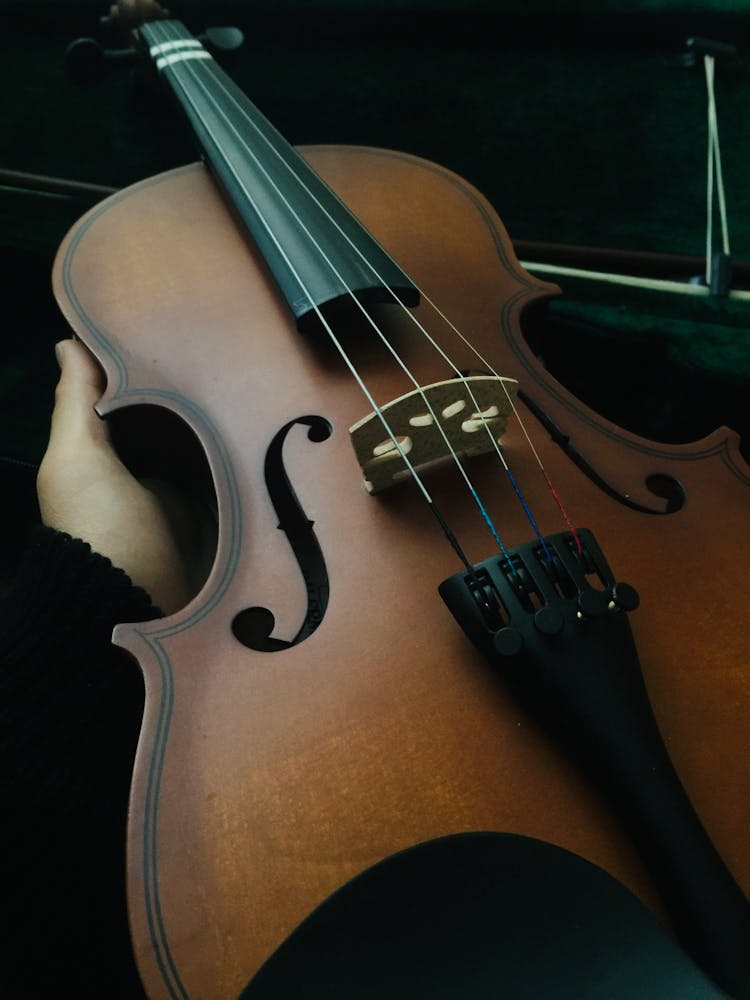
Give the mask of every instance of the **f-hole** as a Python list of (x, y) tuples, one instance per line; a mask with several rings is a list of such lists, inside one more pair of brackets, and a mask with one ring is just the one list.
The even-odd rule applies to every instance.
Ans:
[(274, 638), (271, 634), (275, 625), (275, 617), (271, 610), (261, 607), (251, 607), (239, 612), (232, 621), (232, 633), (245, 647), (264, 652), (276, 652), (295, 646), (313, 633), (323, 619), (327, 606), (329, 594), (329, 582), (323, 555), (313, 530), (313, 523), (303, 510), (285, 469), (283, 457), (283, 444), (293, 426), (300, 424), (308, 427), (308, 440), (315, 443), (325, 441), (331, 436), (332, 428), (328, 421), (319, 416), (308, 415), (289, 422), (277, 432), (267, 450), (264, 468), (266, 486), (278, 518), (278, 528), (285, 533), (297, 561), (307, 589), (308, 605), (304, 620), (295, 636), (290, 640)]

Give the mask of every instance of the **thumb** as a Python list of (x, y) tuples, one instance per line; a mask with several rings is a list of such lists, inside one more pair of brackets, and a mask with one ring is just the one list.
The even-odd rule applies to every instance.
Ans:
[(109, 441), (108, 429), (105, 421), (96, 414), (94, 407), (101, 397), (106, 384), (103, 371), (94, 357), (80, 341), (71, 339), (61, 341), (54, 346), (60, 369), (60, 375), (55, 394), (55, 403), (51, 419), (50, 446), (54, 447), (75, 442), (82, 443), (86, 441), (101, 443)]

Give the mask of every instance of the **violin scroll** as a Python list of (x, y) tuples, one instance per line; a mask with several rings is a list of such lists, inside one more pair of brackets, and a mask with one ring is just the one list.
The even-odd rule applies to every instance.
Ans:
[(143, 24), (149, 21), (159, 20), (170, 17), (170, 11), (154, 0), (118, 0), (118, 2), (111, 5), (109, 15), (101, 18), (102, 27), (114, 36), (124, 37), (129, 36)]
[[(106, 48), (93, 38), (85, 37), (76, 39), (67, 46), (65, 57), (66, 74), (71, 81), (80, 85), (96, 84), (112, 69), (130, 68), (141, 62), (147, 64), (142, 47), (137, 44), (137, 31), (144, 23), (170, 18), (170, 12), (154, 0), (121, 0), (111, 6), (109, 15), (99, 20), (108, 47)], [(238, 27), (208, 27), (198, 39), (209, 51), (230, 51), (240, 47), (244, 41), (244, 35)]]
[(118, 68), (129, 68), (137, 64), (142, 58), (141, 53), (135, 44), (135, 33), (140, 26), (148, 21), (158, 20), (169, 17), (169, 12), (154, 0), (121, 0), (111, 5), (109, 15), (100, 18), (100, 26), (108, 47), (106, 48), (95, 39), (88, 37), (77, 38), (68, 45), (65, 54), (65, 64), (66, 74), (71, 81), (79, 85), (99, 83), (110, 70)]

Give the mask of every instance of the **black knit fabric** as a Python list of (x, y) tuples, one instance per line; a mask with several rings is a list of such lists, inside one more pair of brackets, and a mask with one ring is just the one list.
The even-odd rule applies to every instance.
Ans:
[(2, 993), (5, 1000), (33, 1000), (59, 995), (135, 1000), (144, 996), (130, 951), (125, 902), (125, 830), (129, 782), (142, 712), (143, 689), (139, 668), (125, 652), (111, 645), (111, 632), (117, 622), (149, 620), (160, 615), (146, 593), (85, 543), (41, 526), (34, 529), (13, 588), (2, 605), (0, 616), (0, 768), (2, 772), (3, 806), (1, 857), (4, 973)]

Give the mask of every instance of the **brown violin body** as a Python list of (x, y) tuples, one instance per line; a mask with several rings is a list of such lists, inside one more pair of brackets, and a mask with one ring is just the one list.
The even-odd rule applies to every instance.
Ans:
[[(148, 696), (132, 791), (128, 854), (130, 917), (138, 962), (149, 996), (231, 1000), (294, 927), (333, 890), (375, 862), (407, 846), (453, 832), (484, 830), (519, 832), (568, 848), (607, 870), (661, 915), (658, 899), (629, 841), (585, 781), (520, 710), (447, 612), (436, 587), (460, 568), (413, 484), (405, 483), (375, 497), (366, 492), (347, 431), (371, 409), (341, 360), (318, 336), (301, 336), (259, 257), (242, 235), (204, 166), (194, 165), (143, 182), (97, 205), (70, 233), (57, 256), (55, 294), (72, 327), (103, 364), (109, 384), (98, 409), (103, 416), (138, 403), (167, 408), (187, 423), (201, 443), (216, 491), (219, 542), (210, 576), (189, 606), (164, 620), (119, 626), (113, 638), (141, 664)], [(520, 333), (523, 308), (558, 291), (523, 272), (497, 215), (477, 191), (447, 170), (410, 156), (374, 149), (317, 146), (302, 153), (412, 278), (503, 376), (511, 376), (612, 489), (608, 493), (574, 464), (522, 401), (518, 408), (575, 524), (593, 529), (616, 574), (638, 587), (642, 605), (630, 618), (651, 703), (675, 767), (720, 854), (746, 892), (750, 887), (750, 642), (747, 625), (750, 477), (733, 432), (723, 428), (693, 445), (665, 446), (635, 437), (588, 410), (542, 369)], [(318, 627), (306, 639), (274, 653), (248, 649), (233, 636), (230, 622), (244, 607), (265, 606), (275, 614), (274, 636), (292, 639), (310, 603), (304, 580), (269, 496), (263, 463), (279, 430), (307, 415), (321, 416), (332, 428), (327, 440), (309, 440), (306, 424), (293, 424), (284, 439), (284, 469), (319, 541), (330, 583), (330, 602)], [(428, 476), (429, 488), (472, 561), (494, 554), (494, 543), (456, 471), (446, 466)], [(528, 522), (496, 460), (474, 459), (468, 469), (508, 547), (530, 540)], [(363, 323), (352, 322), (340, 335), (377, 401), (385, 403), (411, 388)], [(518, 424), (510, 421), (503, 451), (544, 533), (565, 528)], [(453, 376), (442, 357), (425, 344), (401, 309), (381, 305), (377, 318), (421, 385)], [(462, 371), (483, 367), (423, 299), (415, 313)], [(668, 514), (645, 482), (658, 474), (679, 481), (686, 497), (682, 509)]]

